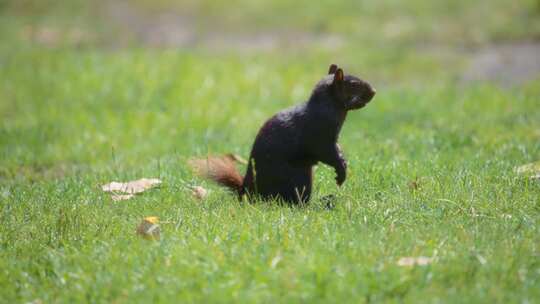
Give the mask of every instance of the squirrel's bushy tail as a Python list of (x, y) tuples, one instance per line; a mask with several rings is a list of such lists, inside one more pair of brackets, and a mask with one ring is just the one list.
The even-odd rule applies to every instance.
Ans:
[(234, 158), (229, 155), (223, 156), (209, 156), (205, 158), (196, 158), (190, 159), (188, 163), (193, 169), (197, 175), (212, 180), (220, 185), (224, 186), (232, 190), (241, 196), (243, 191), (243, 178), (237, 170), (235, 164)]

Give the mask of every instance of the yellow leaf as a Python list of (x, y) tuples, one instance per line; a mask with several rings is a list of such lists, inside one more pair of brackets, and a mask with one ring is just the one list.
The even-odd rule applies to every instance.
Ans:
[(143, 220), (139, 225), (136, 230), (139, 235), (146, 239), (152, 240), (156, 240), (160, 239), (160, 228), (158, 224), (159, 220), (159, 218), (155, 216), (150, 216), (152, 217), (147, 217), (143, 219)]

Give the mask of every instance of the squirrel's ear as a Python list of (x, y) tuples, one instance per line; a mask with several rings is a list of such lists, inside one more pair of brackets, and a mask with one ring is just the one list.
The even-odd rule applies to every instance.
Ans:
[(335, 71), (334, 76), (333, 84), (334, 83), (338, 83), (343, 82), (344, 78), (344, 74), (342, 69), (340, 68), (339, 68)]
[(334, 74), (336, 72), (337, 68), (338, 68), (336, 64), (331, 64), (329, 68), (328, 74)]

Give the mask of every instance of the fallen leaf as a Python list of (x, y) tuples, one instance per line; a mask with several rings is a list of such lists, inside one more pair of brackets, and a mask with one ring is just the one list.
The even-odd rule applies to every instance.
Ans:
[(527, 177), (532, 180), (540, 181), (540, 161), (536, 161), (536, 162), (531, 163), (517, 167), (515, 169), (516, 173)]
[(243, 165), (249, 164), (247, 163), (249, 162), (240, 156), (236, 154), (230, 153), (226, 154), (225, 156), (228, 158), (241, 164), (245, 164)]
[(151, 179), (143, 178), (141, 179), (124, 183), (120, 182), (113, 182), (106, 184), (102, 186), (102, 190), (106, 192), (119, 192), (127, 194), (135, 194), (143, 192), (158, 185), (162, 183), (162, 181), (158, 179), (153, 178)]
[(485, 265), (487, 262), (487, 260), (482, 256), (477, 254), (476, 257), (479, 262), (481, 265)]
[(419, 178), (417, 177), (415, 177), (415, 179), (410, 181), (408, 184), (408, 187), (411, 192), (413, 192), (417, 191), (421, 189), (421, 182)]
[(433, 259), (433, 258), (422, 256), (418, 256), (420, 257), (403, 257), (398, 260), (397, 263), (398, 266), (414, 266), (416, 265), (421, 266), (425, 266), (432, 263)]
[(526, 175), (533, 174), (540, 174), (540, 161), (535, 161), (537, 162), (534, 162), (517, 167), (515, 169), (518, 174), (528, 174)]
[(271, 260), (270, 265), (271, 268), (274, 269), (277, 267), (277, 266), (281, 261), (283, 257), (282, 258), (281, 252), (278, 252), (275, 257)]
[(206, 189), (200, 186), (194, 186), (192, 189), (192, 195), (196, 198), (200, 200), (202, 200), (207, 197), (208, 192)]
[(152, 217), (148, 217), (144, 218), (137, 228), (136, 232), (141, 236), (146, 239), (151, 240), (156, 240), (160, 239), (160, 228), (158, 224), (159, 222), (159, 218), (155, 216), (150, 216)]

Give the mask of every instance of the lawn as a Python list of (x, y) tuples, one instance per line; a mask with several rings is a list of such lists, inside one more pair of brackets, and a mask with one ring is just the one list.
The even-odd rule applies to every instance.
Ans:
[[(482, 79), (468, 82), (466, 73), (477, 53), (500, 44), (533, 43), (540, 37), (540, 8), (537, 1), (339, 1), (335, 2), (241, 1), (233, 5), (210, 1), (130, 1), (129, 8), (109, 6), (119, 1), (28, 1), (0, 1), (0, 302), (7, 303), (266, 302), (455, 302), (536, 303), (540, 297), (540, 182), (516, 173), (516, 167), (540, 160), (540, 73), (513, 84)], [(233, 152), (246, 158), (258, 129), (271, 114), (307, 99), (314, 84), (325, 74), (331, 62), (372, 83), (379, 93), (367, 107), (349, 114), (339, 139), (349, 163), (348, 179), (340, 189), (335, 184), (333, 171), (323, 165), (317, 166), (313, 201), (306, 207), (285, 207), (272, 202), (243, 203), (215, 185), (194, 176), (186, 164), (189, 157)], [(132, 180), (144, 177), (162, 179), (162, 185), (126, 201), (114, 201), (100, 187), (107, 182)], [(162, 238), (157, 241), (142, 240), (135, 232), (138, 223), (146, 216), (159, 216)], [(172, 38), (155, 29), (170, 15), (181, 16), (187, 30)], [(402, 257), (430, 257), (428, 265), (399, 266)], [(199, 184), (211, 191), (205, 200), (195, 199), (188, 188)], [(335, 194), (335, 208), (328, 208), (321, 196)], [(164, 27), (170, 31), (178, 25), (172, 21)]]

